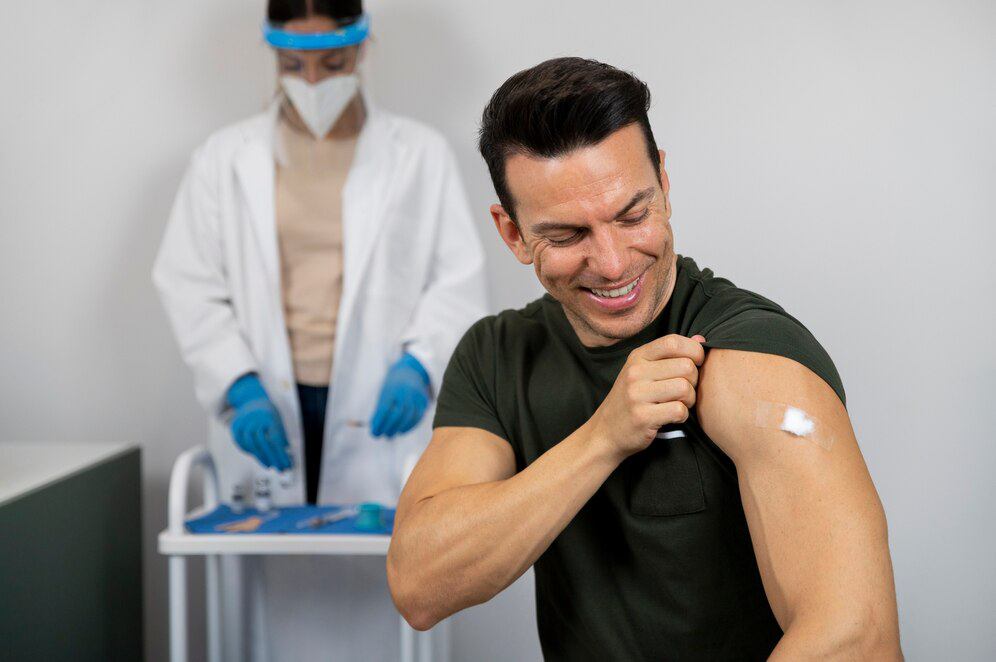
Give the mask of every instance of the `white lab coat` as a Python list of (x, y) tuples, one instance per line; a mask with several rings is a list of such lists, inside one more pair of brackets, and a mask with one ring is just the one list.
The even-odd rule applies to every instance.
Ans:
[[(486, 313), (483, 255), (452, 152), (440, 134), (416, 122), (383, 112), (367, 103), (368, 114), (343, 191), (344, 274), (326, 416), (319, 496), (319, 503), (397, 502), (406, 472), (425, 447), (431, 430), (432, 409), (411, 433), (390, 440), (372, 438), (368, 428), (350, 427), (345, 421), (370, 421), (387, 369), (406, 349), (426, 367), (434, 391), (438, 388), (449, 356), (466, 328)], [(209, 414), (209, 446), (218, 467), (223, 499), (238, 482), (251, 492), (252, 478), (263, 470), (254, 458), (242, 452), (230, 437), (225, 394), (232, 382), (245, 372), (256, 372), (283, 419), (297, 476), (289, 489), (271, 480), (274, 504), (304, 503), (303, 433), (282, 303), (275, 209), (274, 141), (279, 107), (276, 103), (268, 112), (216, 132), (195, 152), (176, 199), (153, 274), (185, 360), (193, 370), (197, 397)], [(327, 641), (319, 659), (330, 659)]]

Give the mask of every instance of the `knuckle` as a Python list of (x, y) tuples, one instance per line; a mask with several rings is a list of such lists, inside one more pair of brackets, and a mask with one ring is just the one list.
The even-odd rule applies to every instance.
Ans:
[(677, 351), (678, 347), (678, 342), (677, 337), (672, 334), (666, 336), (662, 338), (661, 342), (661, 346), (664, 351), (671, 354)]
[(682, 398), (694, 397), (695, 390), (691, 383), (685, 379), (681, 379), (679, 385), (680, 394)]

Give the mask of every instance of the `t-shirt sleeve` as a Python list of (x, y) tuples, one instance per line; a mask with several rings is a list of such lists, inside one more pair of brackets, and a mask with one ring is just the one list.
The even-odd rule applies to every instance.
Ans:
[(827, 382), (846, 406), (846, 395), (842, 381), (830, 356), (808, 329), (797, 320), (783, 311), (768, 308), (742, 311), (720, 322), (711, 328), (697, 331), (706, 337), (705, 347), (765, 353), (776, 355), (791, 359), (803, 365)]
[(496, 405), (496, 350), (494, 336), (495, 317), (487, 317), (474, 324), (464, 335), (454, 352), (447, 366), (439, 393), (433, 427), (475, 427), (492, 433), (508, 441), (509, 437), (500, 420)]

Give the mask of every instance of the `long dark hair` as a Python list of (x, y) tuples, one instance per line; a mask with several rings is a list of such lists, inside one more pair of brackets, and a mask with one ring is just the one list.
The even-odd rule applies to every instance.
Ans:
[(479, 136), (479, 149), (488, 167), (499, 201), (514, 221), (514, 201), (508, 189), (505, 173), (505, 161), (509, 156), (520, 153), (543, 158), (553, 158), (599, 142), (615, 131), (631, 124), (639, 125), (645, 137), (648, 156), (656, 172), (660, 167), (660, 159), (647, 115), (651, 98), (647, 85), (632, 74), (598, 61), (573, 57), (549, 60), (512, 76), (494, 94), (484, 111)]
[(269, 22), (275, 26), (279, 26), (291, 20), (316, 16), (326, 16), (333, 19), (340, 28), (358, 20), (362, 13), (362, 0), (269, 0), (268, 4), (267, 15)]

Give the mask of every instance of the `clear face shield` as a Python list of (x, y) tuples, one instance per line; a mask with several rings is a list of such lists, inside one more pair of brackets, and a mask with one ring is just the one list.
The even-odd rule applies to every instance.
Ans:
[(355, 22), (335, 30), (323, 32), (299, 32), (268, 24), (263, 27), (264, 38), (277, 52), (280, 85), (303, 123), (316, 138), (321, 139), (328, 133), (359, 90), (359, 79), (357, 69), (361, 45), (369, 36), (369, 18), (364, 14)]

